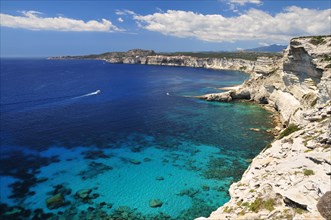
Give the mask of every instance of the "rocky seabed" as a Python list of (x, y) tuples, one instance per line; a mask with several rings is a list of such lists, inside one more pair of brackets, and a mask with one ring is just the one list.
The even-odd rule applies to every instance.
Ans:
[(251, 77), (241, 85), (226, 92), (205, 95), (198, 97), (209, 101), (222, 101), (226, 102), (238, 99), (245, 99), (262, 104), (277, 111), (281, 124), (275, 128), (281, 134), (253, 160), (250, 166), (243, 175), (241, 180), (231, 185), (229, 192), (231, 197), (230, 201), (215, 211), (208, 218), (202, 217), (198, 219), (210, 219), (215, 220), (234, 219), (331, 219), (331, 114), (331, 35), (321, 37), (304, 37), (292, 39), (289, 46), (285, 51), (282, 59), (261, 57), (254, 61), (238, 59), (216, 58), (198, 58), (186, 56), (167, 56), (159, 55), (139, 57), (113, 58), (105, 61), (113, 63), (180, 66), (226, 70), (237, 70), (249, 73)]

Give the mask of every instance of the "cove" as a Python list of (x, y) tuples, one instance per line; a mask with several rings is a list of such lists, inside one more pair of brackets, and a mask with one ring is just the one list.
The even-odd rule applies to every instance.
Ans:
[[(56, 215), (65, 216), (78, 216), (85, 218), (104, 219), (108, 216), (120, 219), (193, 219), (200, 216), (207, 216), (214, 210), (229, 200), (227, 192), (231, 183), (239, 179), (249, 164), (250, 159), (254, 158), (273, 138), (267, 131), (272, 125), (271, 114), (258, 106), (247, 103), (225, 103), (209, 102), (187, 97), (220, 91), (215, 88), (241, 84), (249, 75), (234, 71), (218, 71), (202, 69), (137, 65), (119, 65), (90, 60), (2, 59), (1, 72), (1, 210), (6, 210), (11, 206), (18, 206), (18, 215), (31, 219), (35, 214), (50, 219), (56, 219)], [(251, 128), (259, 128), (260, 132), (251, 131)]]

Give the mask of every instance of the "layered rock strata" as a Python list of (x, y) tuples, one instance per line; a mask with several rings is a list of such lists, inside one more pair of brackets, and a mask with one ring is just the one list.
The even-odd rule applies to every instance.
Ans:
[(331, 216), (321, 215), (317, 208), (317, 204), (323, 195), (331, 190), (331, 78), (331, 35), (321, 37), (305, 37), (292, 39), (289, 46), (284, 52), (283, 60), (275, 65), (270, 66), (269, 70), (262, 68), (255, 68), (251, 74), (251, 78), (235, 89), (223, 93), (211, 94), (199, 97), (211, 101), (229, 101), (235, 99), (247, 99), (270, 106), (279, 112), (282, 124), (285, 129), (281, 132), (279, 137), (257, 156), (243, 175), (240, 181), (231, 185), (229, 192), (232, 199), (210, 215), (208, 219), (218, 220), (231, 219), (331, 219)]
[(239, 99), (245, 99), (260, 103), (278, 112), (281, 123), (281, 136), (256, 157), (239, 182), (232, 184), (230, 190), (231, 200), (210, 215), (209, 219), (217, 220), (230, 219), (319, 219), (330, 218), (321, 215), (317, 208), (317, 203), (326, 192), (331, 190), (331, 127), (330, 123), (331, 111), (331, 36), (323, 36), (319, 37), (305, 37), (292, 39), (289, 46), (284, 52), (282, 59), (263, 57), (259, 57), (255, 62), (241, 59), (217, 58), (199, 58), (187, 56), (171, 56), (157, 55), (139, 56), (141, 55), (104, 59), (108, 62), (117, 63), (177, 66), (245, 71), (250, 74), (250, 79), (239, 86), (226, 92), (205, 95), (198, 98), (214, 101), (229, 101)]
[(244, 71), (250, 73), (268, 70), (266, 71), (271, 71), (270, 67), (274, 66), (280, 60), (276, 57), (271, 58), (267, 57), (259, 57), (256, 61), (240, 59), (232, 58), (200, 58), (189, 56), (172, 56), (160, 55), (140, 56), (127, 56), (121, 57), (105, 58), (104, 60), (111, 63), (137, 64), (154, 65), (177, 66), (181, 66), (199, 68), (205, 68), (223, 70), (235, 70)]

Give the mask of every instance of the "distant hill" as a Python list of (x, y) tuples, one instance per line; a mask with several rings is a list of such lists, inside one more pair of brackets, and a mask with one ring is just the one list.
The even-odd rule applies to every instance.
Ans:
[(108, 52), (100, 54), (95, 54), (76, 56), (66, 56), (50, 57), (47, 59), (96, 59), (103, 60), (116, 59), (120, 60), (124, 58), (133, 58), (151, 56), (159, 55), (170, 56), (188, 56), (200, 58), (221, 58), (238, 59), (253, 60), (257, 60), (257, 58), (262, 56), (267, 57), (279, 57), (283, 56), (279, 53), (271, 52), (249, 51), (222, 52), (214, 52), (210, 51), (202, 52), (182, 52), (158, 53), (152, 50), (135, 49), (125, 52)]
[(263, 52), (282, 52), (284, 48), (285, 50), (287, 46), (276, 44), (271, 44), (273, 45), (266, 46), (250, 49), (244, 50), (246, 51)]

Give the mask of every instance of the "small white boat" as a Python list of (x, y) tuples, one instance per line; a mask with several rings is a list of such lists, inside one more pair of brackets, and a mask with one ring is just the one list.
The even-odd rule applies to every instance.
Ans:
[(167, 91), (166, 95), (169, 96), (170, 95)]

